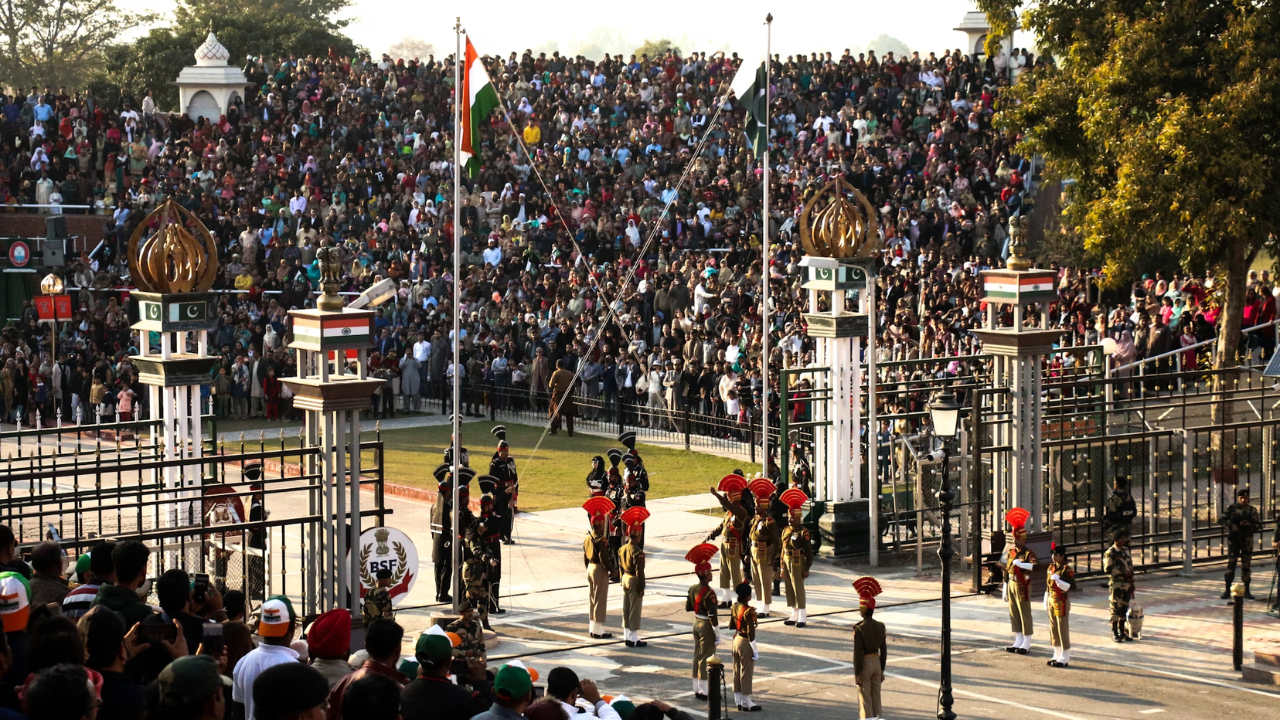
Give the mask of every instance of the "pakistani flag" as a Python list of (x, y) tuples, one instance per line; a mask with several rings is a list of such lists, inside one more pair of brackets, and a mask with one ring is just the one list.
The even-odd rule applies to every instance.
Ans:
[(479, 153), (481, 124), (499, 104), (499, 99), (495, 89), (471, 41), (467, 37), (466, 44), (461, 93), (461, 124), (460, 161), (471, 177), (476, 177), (482, 162)]
[(753, 157), (762, 158), (767, 143), (766, 124), (768, 111), (767, 98), (768, 78), (767, 57), (762, 55), (758, 64), (753, 68), (750, 64), (750, 60), (745, 60), (739, 69), (731, 86), (741, 106), (746, 109), (745, 133), (751, 145)]

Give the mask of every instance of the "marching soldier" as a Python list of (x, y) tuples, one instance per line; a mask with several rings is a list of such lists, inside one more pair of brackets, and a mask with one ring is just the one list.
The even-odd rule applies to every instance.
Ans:
[(1131, 536), (1131, 527), (1136, 515), (1136, 504), (1130, 492), (1128, 483), (1117, 476), (1113, 481), (1113, 494), (1107, 498), (1103, 519), (1105, 537), (1111, 538), (1116, 530), (1121, 530)]
[(1219, 519), (1219, 524), (1227, 530), (1228, 548), (1229, 553), (1227, 569), (1224, 576), (1225, 586), (1221, 599), (1231, 599), (1231, 586), (1234, 580), (1237, 562), (1241, 564), (1241, 578), (1245, 587), (1244, 598), (1255, 599), (1250, 590), (1251, 578), (1251, 558), (1254, 542), (1254, 535), (1263, 529), (1258, 510), (1250, 504), (1250, 494), (1248, 488), (1240, 488), (1237, 492), (1237, 501), (1229, 507)]
[[(453, 438), (452, 433), (449, 443), (444, 452), (444, 459), (443, 464), (451, 467), (453, 463), (452, 457), (453, 455)], [(469, 467), (469, 454), (466, 448), (460, 446), (460, 460), (459, 465), (463, 467)], [(453, 418), (456, 416), (451, 416), (451, 423)]]
[[(771, 459), (770, 466), (771, 474), (768, 478), (773, 484), (775, 489), (768, 501), (769, 515), (774, 521), (780, 536), (784, 528), (788, 525), (789, 509), (780, 499), (780, 494), (787, 489), (782, 482), (775, 463)], [(781, 565), (782, 557), (781, 541), (775, 547), (773, 556), (772, 573), (773, 584), (772, 589), (772, 596), (778, 596), (784, 594), (780, 586), (782, 579)]]
[(696, 546), (686, 554), (686, 560), (693, 563), (698, 582), (690, 588), (687, 595), (686, 610), (694, 613), (693, 631), (694, 649), (692, 668), (693, 687), (696, 699), (708, 701), (708, 684), (706, 662), (714, 653), (715, 646), (719, 643), (716, 593), (710, 586), (712, 571), (709, 559), (717, 553), (717, 548), (708, 542)]
[(475, 621), (475, 608), (470, 603), (464, 602), (459, 606), (460, 618), (452, 622), (444, 629), (457, 635), (460, 642), (453, 648), (453, 674), (458, 677), (465, 677), (469, 674), (468, 660), (473, 659), (479, 659), (482, 663), (488, 661), (482, 633), (481, 625)]
[(764, 478), (756, 478), (747, 487), (756, 496), (756, 518), (751, 522), (750, 533), (753, 580), (755, 592), (762, 604), (758, 615), (763, 618), (769, 617), (773, 586), (773, 570), (775, 558), (780, 553), (780, 540), (778, 526), (774, 519), (769, 515), (770, 499), (776, 489), (772, 482)]
[(487, 573), (488, 605), (487, 614), (504, 614), (506, 611), (500, 607), (500, 588), (502, 573), (502, 541), (500, 533), (501, 520), (494, 511), (495, 504), (494, 495), (500, 484), (494, 476), (482, 476), (477, 479), (479, 488), (483, 494), (481, 500), (481, 516), (479, 520), (485, 529), (481, 539), (490, 560), (490, 565)]
[(762, 711), (762, 706), (756, 704), (751, 700), (754, 663), (759, 657), (756, 641), (757, 619), (756, 611), (750, 605), (752, 586), (744, 582), (736, 587), (737, 602), (731, 608), (728, 626), (735, 632), (732, 649), (734, 663), (733, 684), (735, 701), (739, 711)]
[(881, 690), (887, 658), (886, 626), (873, 618), (876, 602), (874, 598), (883, 592), (878, 581), (870, 577), (863, 577), (852, 583), (860, 598), (859, 609), (863, 619), (854, 626), (854, 653), (855, 679), (859, 694), (860, 719), (878, 719), (881, 714)]
[(515, 460), (510, 455), (505, 426), (500, 425), (493, 428), (492, 432), (499, 442), (490, 464), (490, 475), (496, 479), (497, 483), (494, 493), (494, 511), (497, 521), (496, 528), (504, 545), (513, 544), (512, 535), (514, 517), (517, 511), (518, 479)]
[(740, 475), (732, 474), (722, 478), (717, 488), (710, 489), (726, 512), (720, 525), (706, 537), (705, 543), (721, 537), (719, 585), (722, 593), (719, 608), (729, 609), (733, 592), (743, 581), (741, 560), (751, 516), (742, 503), (746, 482)]
[(623, 623), (625, 643), (627, 647), (647, 647), (647, 642), (641, 640), (638, 633), (641, 621), (643, 599), (645, 588), (645, 554), (643, 550), (643, 524), (650, 516), (649, 511), (641, 505), (627, 509), (622, 515), (622, 520), (628, 531), (628, 542), (621, 547), (619, 554), (619, 564), (622, 575), (623, 597)]
[(1114, 642), (1122, 642), (1132, 640), (1127, 631), (1125, 624), (1129, 608), (1134, 592), (1134, 575), (1131, 558), (1127, 545), (1129, 537), (1123, 530), (1116, 530), (1113, 535), (1113, 544), (1104, 554), (1103, 567), (1109, 578), (1108, 586), (1110, 598), (1110, 618)]
[(609, 579), (613, 572), (612, 555), (609, 550), (609, 542), (607, 536), (607, 525), (609, 516), (615, 509), (614, 503), (605, 497), (593, 497), (584, 502), (583, 509), (588, 512), (591, 528), (583, 543), (584, 559), (589, 587), (589, 634), (594, 639), (608, 639), (614, 636), (605, 630)]
[(388, 590), (392, 586), (393, 574), (389, 568), (382, 568), (376, 572), (376, 585), (368, 593), (363, 601), (362, 612), (363, 619), (366, 626), (375, 619), (382, 618), (395, 620), (394, 606)]
[(805, 584), (810, 571), (813, 559), (813, 549), (809, 530), (801, 525), (801, 514), (803, 505), (808, 501), (808, 497), (798, 488), (791, 488), (782, 493), (780, 500), (789, 508), (789, 525), (782, 535), (781, 554), (781, 573), (783, 578), (787, 603), (791, 611), (790, 617), (783, 624), (803, 628), (807, 626)]
[(604, 496), (613, 506), (606, 519), (607, 544), (610, 561), (609, 583), (615, 583), (620, 582), (621, 578), (618, 567), (618, 555), (622, 545), (625, 532), (621, 520), (621, 515), (625, 492), (621, 475), (614, 476), (610, 475), (610, 484)]
[(1054, 649), (1054, 656), (1047, 663), (1050, 667), (1065, 668), (1069, 667), (1070, 651), (1069, 619), (1070, 605), (1069, 592), (1075, 589), (1074, 569), (1068, 564), (1065, 548), (1055, 542), (1051, 549), (1052, 561), (1047, 570), (1047, 598), (1051, 644)]
[(649, 490), (649, 477), (636, 447), (636, 433), (633, 431), (628, 431), (619, 435), (618, 440), (624, 444), (628, 449), (625, 457), (634, 458), (634, 471), (639, 475), (639, 483), (642, 490), (646, 492)]
[(1033, 632), (1030, 598), (1030, 573), (1034, 570), (1037, 560), (1034, 552), (1026, 548), (1026, 534), (1025, 524), (1031, 513), (1022, 508), (1012, 508), (1006, 514), (1006, 520), (1011, 526), (1014, 539), (1014, 546), (1005, 550), (1002, 560), (1007, 575), (1006, 594), (1014, 640), (1011, 646), (1005, 647), (1008, 652), (1024, 655), (1029, 654)]
[(604, 466), (604, 458), (600, 456), (595, 456), (592, 460), (592, 468), (586, 478), (586, 482), (589, 492), (589, 496), (598, 496), (603, 495), (607, 486), (608, 478), (608, 473)]
[(452, 530), (452, 479), (449, 465), (440, 465), (434, 473), (438, 482), (437, 497), (433, 504), (430, 527), (433, 541), (432, 552), (432, 559), (434, 566), (436, 593), (436, 603), (453, 602), (449, 593), (453, 572), (451, 543), (450, 538)]
[(466, 537), (468, 556), (465, 561), (463, 579), (466, 585), (466, 600), (477, 611), (484, 629), (491, 630), (488, 620), (490, 571), (496, 564), (486, 545), (485, 538), (488, 532), (486, 519), (482, 516), (470, 524)]

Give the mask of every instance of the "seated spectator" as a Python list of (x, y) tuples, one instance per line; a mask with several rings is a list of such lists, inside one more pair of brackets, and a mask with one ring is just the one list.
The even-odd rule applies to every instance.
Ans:
[[(265, 689), (258, 691), (257, 680), (270, 669), (282, 665), (297, 665), (299, 658), (298, 653), (290, 647), (296, 629), (297, 617), (289, 600), (282, 596), (273, 596), (262, 605), (257, 634), (262, 638), (262, 643), (239, 660), (234, 667), (232, 692), (233, 704), (232, 717), (238, 720), (268, 720), (255, 713), (255, 705), (264, 694), (268, 695), (272, 692)], [(282, 707), (291, 709), (294, 705), (282, 705), (273, 701), (273, 712), (279, 713)], [(308, 667), (323, 683), (327, 691), (328, 684), (318, 672)], [(324, 701), (323, 697), (313, 705), (318, 706)], [(286, 716), (280, 716), (275, 720), (286, 720)], [(286, 683), (278, 687), (293, 687)]]
[(193, 655), (177, 659), (167, 666), (147, 689), (148, 720), (224, 720), (226, 708), (225, 689), (231, 686), (232, 680), (220, 673), (218, 660), (208, 655)]
[(669, 720), (694, 720), (690, 714), (662, 701), (655, 700), (635, 707), (634, 711), (628, 718), (624, 717), (623, 720), (661, 720), (665, 718)]
[(296, 662), (286, 662), (263, 670), (254, 681), (252, 692), (252, 707), (257, 720), (322, 720), (325, 716), (325, 705), (329, 692), (328, 683), (320, 673), (310, 666)]
[(149, 561), (149, 550), (143, 543), (135, 541), (127, 541), (116, 544), (112, 552), (112, 561), (116, 578), (114, 582), (103, 582), (94, 600), (93, 605), (102, 605), (121, 614), (126, 624), (131, 626), (136, 623), (140, 623), (153, 614), (152, 608), (145, 603), (139, 593), (146, 583)]
[(31, 679), (23, 694), (29, 720), (97, 720), (99, 699), (95, 688), (101, 678), (94, 678), (98, 674), (80, 665), (67, 663), (56, 665), (45, 669)]
[(494, 701), (489, 710), (475, 716), (472, 720), (510, 720), (520, 718), (533, 701), (533, 685), (530, 673), (520, 663), (510, 663), (500, 668), (494, 678)]
[(65, 555), (59, 545), (53, 542), (48, 541), (37, 544), (31, 554), (31, 563), (33, 574), (29, 581), (32, 593), (31, 602), (33, 606), (55, 605), (59, 608), (70, 589), (67, 581), (62, 574)]
[(325, 612), (316, 618), (308, 630), (306, 637), (312, 666), (327, 678), (331, 691), (342, 679), (351, 674), (352, 670), (346, 659), (350, 657), (351, 615), (349, 611), (340, 608)]
[(27, 635), (27, 668), (29, 673), (38, 673), (47, 668), (66, 663), (79, 664), (83, 663), (85, 658), (85, 649), (84, 642), (74, 621), (56, 614), (47, 606), (40, 606), (30, 614)]
[[(156, 583), (156, 595), (162, 611), (162, 618), (168, 622), (176, 622), (181, 626), (189, 652), (195, 653), (203, 641), (204, 626), (207, 621), (191, 613), (194, 604), (190, 577), (186, 571), (179, 569), (171, 569), (162, 574)], [(216, 588), (209, 587), (209, 593), (217, 593)]]
[(223, 608), (226, 614), (228, 622), (245, 622), (245, 596), (243, 592), (239, 590), (228, 590), (223, 597)]
[(16, 571), (29, 581), (32, 575), (32, 569), (18, 556), (16, 537), (8, 526), (0, 525), (0, 570)]
[(9, 646), (6, 633), (0, 632), (0, 720), (23, 720), (22, 703), (16, 691), (16, 687), (9, 679), (9, 671), (13, 661), (13, 653)]
[(342, 720), (400, 720), (400, 684), (386, 675), (378, 674), (369, 674), (353, 682), (344, 690)]
[(349, 686), (362, 678), (372, 675), (383, 675), (392, 679), (401, 687), (407, 683), (407, 679), (396, 668), (399, 658), (404, 631), (395, 621), (379, 618), (370, 623), (366, 630), (365, 648), (369, 656), (357, 670), (344, 678), (333, 686), (329, 699), (328, 720), (342, 720), (343, 695)]
[(95, 580), (91, 570), (92, 564), (92, 553), (84, 553), (77, 560), (75, 568), (75, 587), (71, 588), (62, 601), (61, 610), (63, 615), (72, 619), (77, 619), (85, 615), (92, 606), (92, 602), (100, 586)]
[(147, 647), (145, 643), (139, 644), (137, 633), (127, 633), (118, 615), (104, 607), (100, 606), (91, 609), (79, 619), (77, 626), (84, 645), (86, 666), (100, 674), (103, 679), (100, 693), (103, 704), (99, 711), (98, 720), (135, 720), (141, 717), (145, 709), (144, 688), (125, 673), (125, 666), (133, 656)]
[(12, 601), (0, 605), (0, 618), (9, 651), (4, 675), (0, 679), (0, 685), (10, 688), (20, 685), (27, 678), (27, 633), (30, 610), (29, 600), (30, 590), (25, 578), (17, 572), (7, 571), (0, 574), (0, 594)]
[(573, 715), (580, 715), (586, 718), (596, 717), (605, 720), (618, 720), (618, 714), (602, 697), (595, 683), (589, 679), (581, 680), (571, 668), (559, 667), (553, 669), (547, 676), (547, 696), (560, 702), (566, 713)]
[(415, 658), (418, 664), (417, 677), (404, 688), (401, 697), (401, 713), (404, 720), (466, 720), (487, 710), (493, 701), (484, 664), (477, 659), (469, 664), (470, 677), (466, 679), (470, 690), (449, 680), (452, 660), (452, 642), (439, 626), (433, 625), (431, 629), (419, 635), (415, 645)]

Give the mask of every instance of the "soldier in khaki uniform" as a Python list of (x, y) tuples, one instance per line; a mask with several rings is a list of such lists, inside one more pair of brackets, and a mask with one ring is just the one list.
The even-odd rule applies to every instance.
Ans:
[(1246, 488), (1240, 488), (1237, 492), (1237, 502), (1230, 506), (1219, 519), (1219, 524), (1227, 531), (1228, 549), (1228, 562), (1224, 577), (1225, 587), (1220, 599), (1231, 599), (1231, 586), (1234, 580), (1237, 562), (1241, 564), (1241, 578), (1245, 587), (1244, 598), (1255, 599), (1251, 592), (1251, 559), (1254, 543), (1254, 536), (1263, 529), (1258, 510), (1250, 504), (1250, 491)]
[(698, 583), (692, 586), (687, 593), (686, 610), (694, 613), (693, 631), (694, 641), (694, 652), (691, 672), (695, 698), (704, 701), (708, 700), (708, 685), (706, 660), (714, 654), (715, 647), (719, 642), (716, 593), (709, 585), (712, 573), (710, 561), (718, 549), (710, 543), (701, 543), (686, 554), (686, 559), (694, 564), (694, 571), (698, 578)]
[(609, 581), (613, 568), (607, 530), (608, 517), (615, 507), (613, 502), (602, 496), (588, 498), (583, 507), (589, 515), (591, 529), (583, 544), (584, 562), (587, 572), (590, 602), (589, 633), (593, 639), (611, 639), (613, 635), (605, 630)]
[(1110, 617), (1114, 643), (1132, 640), (1127, 631), (1125, 625), (1134, 589), (1134, 575), (1131, 558), (1128, 548), (1128, 534), (1118, 529), (1113, 535), (1113, 545), (1105, 552), (1103, 560), (1103, 568), (1109, 577), (1109, 591)]
[(464, 677), (469, 673), (468, 663), (469, 659), (479, 659), (482, 663), (487, 661), (487, 655), (484, 643), (481, 625), (475, 621), (475, 607), (469, 603), (464, 601), (459, 607), (460, 617), (446, 627), (446, 631), (454, 633), (458, 636), (459, 642), (454, 646), (453, 655), (453, 673), (459, 677)]
[(749, 484), (748, 488), (756, 498), (756, 516), (751, 523), (750, 532), (752, 563), (752, 579), (756, 595), (761, 601), (761, 607), (758, 614), (761, 618), (769, 617), (772, 597), (773, 569), (774, 559), (780, 551), (780, 538), (776, 521), (769, 515), (770, 499), (776, 489), (772, 482), (763, 478), (757, 478)]
[(650, 514), (646, 507), (631, 507), (622, 514), (622, 521), (628, 532), (628, 542), (622, 546), (618, 553), (620, 570), (622, 574), (623, 600), (623, 623), (625, 643), (627, 647), (646, 647), (647, 643), (641, 640), (638, 633), (641, 621), (643, 599), (645, 588), (645, 554), (643, 548), (643, 523), (649, 518)]
[(1005, 649), (1009, 652), (1024, 655), (1029, 654), (1033, 632), (1030, 598), (1031, 573), (1035, 567), (1037, 560), (1034, 552), (1026, 548), (1026, 533), (1025, 524), (1031, 513), (1021, 508), (1012, 508), (1006, 514), (1006, 521), (1011, 525), (1014, 542), (1013, 547), (1007, 547), (1002, 558), (1007, 578), (1006, 593), (1014, 642)]
[(1051, 667), (1064, 668), (1069, 667), (1070, 651), (1069, 617), (1070, 609), (1070, 600), (1068, 593), (1075, 588), (1074, 570), (1067, 561), (1065, 547), (1053, 542), (1051, 549), (1052, 561), (1047, 570), (1047, 600), (1050, 630), (1050, 640), (1054, 650), (1054, 657), (1046, 663)]
[(720, 570), (719, 574), (720, 608), (728, 609), (732, 602), (734, 589), (742, 583), (742, 554), (747, 538), (747, 529), (751, 520), (751, 515), (742, 504), (743, 491), (747, 488), (746, 480), (739, 475), (733, 474), (723, 477), (717, 488), (712, 488), (711, 492), (726, 512), (720, 525), (705, 538), (708, 543), (720, 537)]
[(860, 718), (864, 720), (878, 720), (881, 715), (881, 690), (887, 658), (886, 626), (873, 618), (876, 603), (875, 599), (882, 591), (879, 582), (870, 576), (857, 579), (853, 584), (860, 597), (859, 609), (863, 619), (854, 626), (854, 659), (855, 679), (859, 695)]
[(382, 568), (376, 572), (376, 586), (369, 591), (364, 600), (362, 609), (363, 620), (366, 625), (378, 618), (394, 619), (394, 606), (388, 590), (391, 586), (393, 581), (393, 574), (390, 569)]
[(791, 488), (782, 493), (780, 499), (788, 508), (788, 527), (782, 532), (781, 567), (786, 598), (791, 615), (783, 624), (803, 628), (807, 626), (805, 584), (813, 561), (813, 548), (809, 530), (801, 525), (802, 506), (808, 501), (808, 497), (798, 488)]
[(757, 614), (750, 604), (752, 589), (749, 584), (743, 583), (736, 588), (737, 602), (732, 606), (728, 623), (729, 628), (735, 632), (732, 649), (734, 663), (733, 686), (736, 704), (740, 711), (759, 711), (763, 708), (751, 700), (754, 663), (759, 657), (756, 642)]
[(496, 562), (490, 554), (485, 540), (488, 529), (486, 524), (490, 521), (482, 516), (472, 521), (466, 532), (466, 542), (467, 556), (464, 563), (463, 578), (465, 585), (465, 595), (467, 602), (475, 608), (480, 618), (482, 627), (487, 630), (491, 630), (488, 620), (488, 613), (490, 605), (489, 579), (490, 573), (496, 566)]

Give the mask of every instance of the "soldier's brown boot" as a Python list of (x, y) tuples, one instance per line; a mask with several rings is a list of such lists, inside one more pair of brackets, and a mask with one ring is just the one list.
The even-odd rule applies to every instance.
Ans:
[(1257, 599), (1250, 593), (1250, 583), (1245, 581), (1245, 587), (1244, 598), (1251, 600)]
[(1112, 621), (1112, 627), (1113, 641), (1119, 643), (1124, 641), (1122, 636), (1119, 623)]

